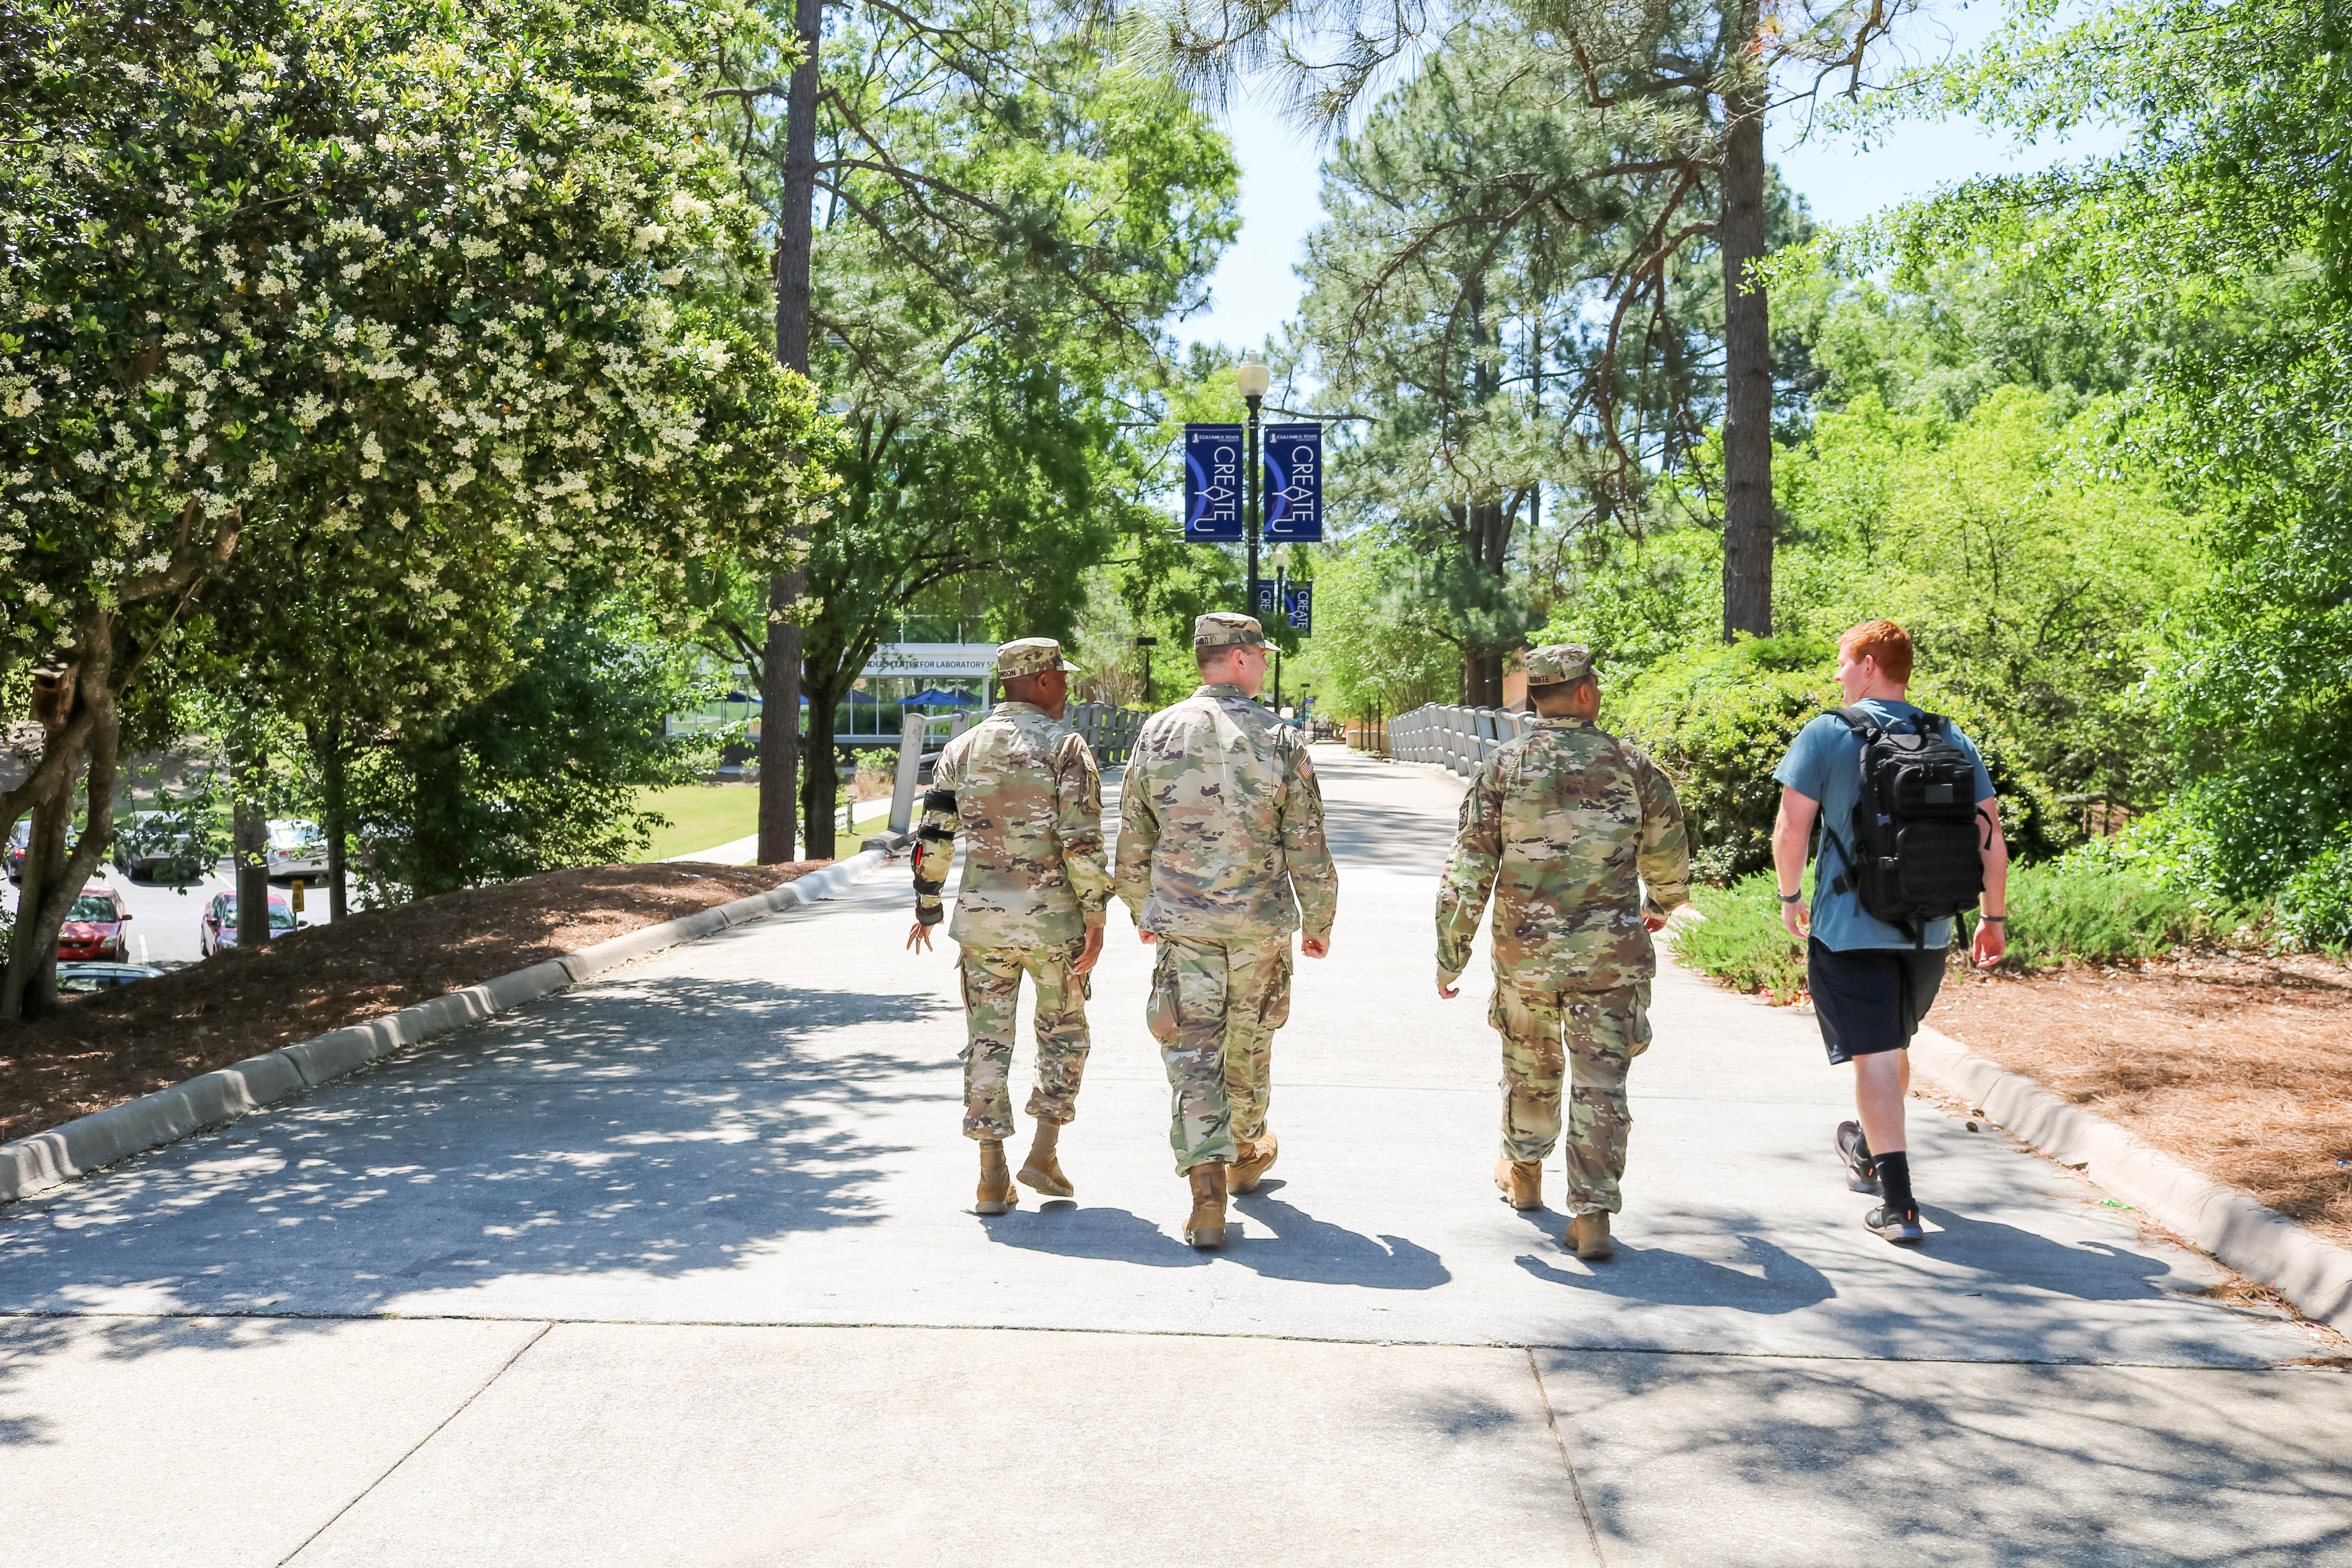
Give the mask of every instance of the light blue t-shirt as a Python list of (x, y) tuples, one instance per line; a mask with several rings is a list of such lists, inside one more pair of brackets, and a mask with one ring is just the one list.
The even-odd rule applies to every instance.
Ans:
[[(1914, 947), (1909, 934), (1864, 911), (1856, 890), (1836, 892), (1833, 883), (1846, 867), (1839, 847), (1853, 844), (1852, 817), (1860, 795), (1861, 739), (1835, 714), (1823, 714), (1809, 721), (1773, 775), (1780, 784), (1821, 804), (1820, 819), (1828, 831), (1822, 837), (1811, 911), (1811, 934), (1833, 951)], [(1906, 701), (1865, 698), (1858, 705), (1890, 733), (1914, 732), (1920, 709)], [(1978, 750), (1955, 723), (1947, 721), (1946, 735), (1974, 764), (1978, 804), (1997, 795)], [(1933, 951), (1950, 943), (1952, 921), (1948, 919), (1927, 923), (1923, 946)]]

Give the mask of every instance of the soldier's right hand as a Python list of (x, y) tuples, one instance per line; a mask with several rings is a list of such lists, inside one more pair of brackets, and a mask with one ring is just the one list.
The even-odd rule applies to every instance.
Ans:
[(1452, 999), (1459, 994), (1460, 988), (1458, 984), (1449, 985), (1444, 979), (1439, 979), (1436, 984), (1438, 994), (1442, 998)]
[(931, 950), (931, 927), (918, 921), (912, 928), (906, 946), (908, 951), (919, 951), (926, 952)]

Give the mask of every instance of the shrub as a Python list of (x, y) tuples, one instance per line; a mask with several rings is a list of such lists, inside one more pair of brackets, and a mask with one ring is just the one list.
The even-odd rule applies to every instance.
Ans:
[(1791, 1004), (1806, 985), (1804, 948), (1781, 924), (1775, 878), (1766, 874), (1748, 877), (1726, 888), (1694, 887), (1692, 901), (1706, 920), (1678, 929), (1666, 938), (1675, 958), (1741, 992), (1765, 994), (1780, 1005)]
[[(2014, 868), (2010, 885), (2010, 943), (2004, 968), (2028, 973), (2074, 960), (2099, 963), (2149, 959), (2195, 941), (2259, 941), (2267, 915), (2260, 906), (2213, 903), (2137, 871), (2100, 847), (2041, 866)], [(1785, 1005), (1805, 989), (1804, 949), (1781, 925), (1775, 878), (1758, 874), (1724, 888), (1695, 887), (1692, 900), (1706, 921), (1678, 930), (1666, 939), (1675, 958), (1738, 991), (1764, 994)], [(2333, 910), (2336, 920), (2352, 915), (2352, 898), (2341, 891), (2352, 879), (2352, 864), (2341, 867), (2315, 907)], [(1954, 945), (1965, 950), (1974, 922), (1964, 921)]]
[(2031, 972), (2073, 959), (2100, 963), (2152, 958), (2189, 942), (2228, 940), (2262, 926), (2263, 912), (2259, 908), (2209, 900), (2116, 861), (2110, 853), (2096, 849), (2070, 855), (2046, 865), (2015, 868), (2010, 882), (2008, 967)]
[(1685, 814), (1696, 878), (1725, 885), (1767, 868), (1770, 862), (1769, 837), (1780, 790), (1770, 775), (1806, 721), (1837, 701), (1835, 686), (1825, 678), (1834, 660), (1834, 647), (1819, 639), (1746, 639), (1695, 648), (1654, 664), (1621, 695), (1612, 694), (1602, 723), (1623, 731), (1672, 776)]
[[(1665, 769), (1675, 784), (1690, 833), (1695, 877), (1725, 885), (1770, 867), (1769, 837), (1781, 788), (1771, 776), (1797, 734), (1812, 718), (1843, 705), (1832, 679), (1835, 646), (1824, 638), (1742, 639), (1735, 643), (1709, 645), (1661, 660), (1611, 699), (1602, 724), (1622, 730)], [(1977, 745), (2001, 801), (2005, 833), (2018, 856), (2030, 860), (2056, 853), (2066, 829), (2046, 786), (2020, 765), (2021, 751), (1998, 717), (1923, 678), (1911, 693), (1919, 706), (1950, 716)]]
[(2289, 936), (2305, 944), (2340, 952), (2352, 945), (2352, 828), (2339, 830), (2330, 844), (2290, 879), (2276, 900), (2282, 922)]

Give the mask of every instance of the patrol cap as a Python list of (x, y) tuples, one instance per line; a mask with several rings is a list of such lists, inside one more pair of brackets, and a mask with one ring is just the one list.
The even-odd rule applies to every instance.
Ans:
[(1592, 676), (1592, 654), (1586, 646), (1573, 644), (1557, 644), (1541, 647), (1527, 654), (1524, 662), (1528, 682), (1532, 687), (1580, 682)]
[(1000, 679), (1022, 678), (1056, 669), (1076, 672), (1080, 668), (1067, 661), (1057, 640), (1045, 637), (1017, 639), (1001, 646), (996, 656), (995, 673)]
[(1267, 646), (1260, 623), (1255, 617), (1236, 613), (1221, 612), (1202, 615), (1195, 619), (1193, 644), (1196, 649), (1230, 646)]

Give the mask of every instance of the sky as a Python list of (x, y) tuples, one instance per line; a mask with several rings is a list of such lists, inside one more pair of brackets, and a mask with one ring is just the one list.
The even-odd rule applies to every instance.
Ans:
[[(1323, 149), (1244, 94), (1238, 94), (1222, 122), (1234, 138), (1244, 173), (1240, 197), (1241, 232), (1213, 276), (1210, 308), (1176, 326), (1181, 340), (1257, 347), (1293, 314), (1304, 289), (1293, 268), (1305, 259), (1305, 237), (1321, 218), (1319, 164)], [(2020, 147), (2009, 136), (1965, 121), (1906, 125), (1868, 151), (1822, 133), (1807, 142), (1797, 140), (1803, 128), (1792, 119), (1769, 130), (1768, 147), (1785, 181), (1805, 197), (1817, 221), (1848, 224), (1907, 198), (1978, 173), (2025, 171), (2118, 146), (2117, 138), (2095, 129), (2071, 141)], [(1934, 58), (1948, 47), (1969, 47), (1990, 33), (2001, 17), (2001, 6), (1985, 0), (1971, 5), (1930, 0), (1902, 43), (1914, 54)]]

